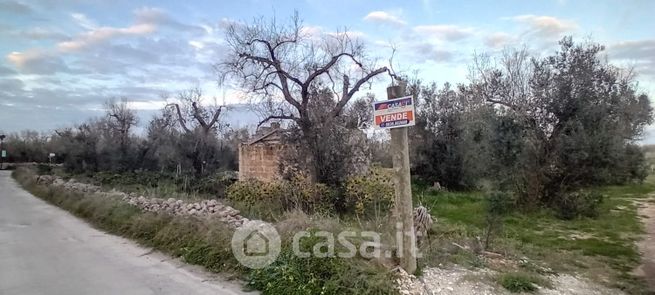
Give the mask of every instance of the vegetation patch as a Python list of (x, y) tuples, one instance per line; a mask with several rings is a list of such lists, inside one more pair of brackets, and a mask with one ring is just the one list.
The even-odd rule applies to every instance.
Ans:
[(547, 285), (547, 282), (543, 279), (535, 275), (523, 272), (514, 272), (510, 273), (506, 273), (499, 276), (497, 280), (500, 285), (511, 292), (515, 293), (530, 292), (534, 292), (538, 290), (538, 285)]

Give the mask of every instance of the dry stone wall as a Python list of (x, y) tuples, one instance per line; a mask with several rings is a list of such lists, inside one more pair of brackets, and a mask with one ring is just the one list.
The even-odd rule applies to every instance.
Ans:
[(58, 187), (73, 192), (96, 195), (100, 197), (114, 197), (137, 207), (144, 211), (202, 218), (214, 218), (221, 221), (234, 228), (239, 227), (249, 220), (241, 215), (239, 211), (214, 199), (192, 202), (171, 198), (166, 199), (160, 198), (153, 198), (142, 196), (132, 193), (127, 193), (114, 190), (104, 192), (100, 186), (79, 182), (73, 179), (67, 181), (58, 176), (46, 175), (36, 177), (36, 183)]

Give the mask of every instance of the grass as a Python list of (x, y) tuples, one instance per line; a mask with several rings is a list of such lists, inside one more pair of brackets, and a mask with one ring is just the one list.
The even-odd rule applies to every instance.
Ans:
[(497, 280), (499, 284), (509, 291), (514, 293), (533, 292), (538, 291), (538, 285), (545, 286), (550, 286), (549, 282), (533, 274), (528, 273), (524, 272), (512, 272), (508, 273), (505, 273), (498, 276)]
[[(547, 210), (531, 213), (513, 213), (503, 218), (502, 234), (495, 239), (491, 250), (503, 254), (511, 260), (526, 256), (533, 260), (546, 265), (557, 272), (580, 272), (598, 281), (634, 294), (647, 293), (644, 283), (631, 275), (631, 271), (639, 264), (640, 258), (635, 243), (643, 232), (634, 200), (646, 198), (648, 193), (655, 191), (655, 185), (650, 178), (646, 183), (621, 186), (607, 186), (594, 189), (605, 196), (598, 218), (579, 218), (567, 221), (556, 218), (553, 212)], [(435, 235), (450, 242), (469, 243), (484, 232), (485, 224), (484, 195), (478, 192), (443, 192), (428, 194), (418, 194), (421, 203), (430, 209), (432, 214), (438, 218), (439, 222), (433, 229)], [(455, 251), (459, 255), (444, 255), (438, 263), (443, 263), (443, 260), (462, 263), (462, 255)], [(474, 260), (468, 259), (469, 264), (477, 264)], [(513, 283), (509, 279), (502, 285)], [(517, 288), (524, 286), (517, 282)], [(439, 246), (444, 247), (443, 240)]]
[[(94, 226), (107, 232), (133, 239), (142, 245), (154, 248), (175, 257), (179, 257), (188, 263), (202, 266), (211, 271), (246, 280), (249, 286), (262, 291), (263, 295), (286, 294), (363, 294), (380, 295), (397, 293), (393, 286), (394, 275), (382, 266), (370, 261), (359, 258), (345, 259), (299, 258), (289, 254), (290, 248), (288, 241), (284, 244), (283, 253), (274, 264), (263, 270), (254, 271), (241, 266), (231, 252), (231, 239), (233, 231), (224, 224), (210, 219), (202, 219), (144, 212), (135, 207), (115, 198), (80, 194), (37, 184), (34, 180), (35, 172), (28, 169), (22, 168), (11, 174), (26, 190), (52, 204), (62, 208), (87, 221)], [(305, 229), (307, 224), (304, 220), (293, 226)], [(310, 248), (315, 244), (308, 244)]]

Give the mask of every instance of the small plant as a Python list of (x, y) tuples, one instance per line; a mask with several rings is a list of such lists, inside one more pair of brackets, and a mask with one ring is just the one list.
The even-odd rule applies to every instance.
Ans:
[(507, 192), (493, 191), (485, 199), (485, 205), (486, 217), (485, 215), (486, 226), (484, 232), (484, 249), (488, 250), (494, 237), (502, 231), (503, 217), (513, 209), (515, 205), (515, 200), (512, 194)]
[(509, 273), (503, 274), (498, 278), (499, 283), (506, 289), (511, 292), (515, 293), (528, 292), (534, 292), (538, 289), (537, 285), (540, 283), (541, 279), (535, 276), (526, 273), (518, 272)]
[[(328, 258), (309, 257), (305, 258), (297, 257), (289, 247), (285, 247), (281, 254), (273, 264), (261, 269), (253, 270), (248, 277), (248, 285), (256, 289), (261, 290), (263, 295), (274, 294), (286, 294), (290, 295), (329, 294), (374, 294), (379, 295), (396, 293), (394, 288), (392, 275), (380, 266), (368, 263), (360, 259), (347, 259), (334, 257)], [(321, 238), (309, 238), (301, 241), (300, 248), (304, 251), (310, 251), (317, 243), (321, 242)]]
[(226, 196), (228, 200), (241, 204), (249, 209), (254, 208), (262, 204), (266, 204), (267, 209), (280, 212), (298, 209), (308, 212), (322, 212), (330, 210), (333, 206), (333, 201), (335, 198), (335, 192), (324, 184), (313, 184), (305, 178), (300, 177), (296, 177), (290, 180), (286, 180), (266, 182), (255, 180), (254, 179), (237, 182), (228, 187)]
[(359, 215), (369, 215), (376, 210), (381, 211), (386, 211), (393, 206), (394, 196), (394, 190), (392, 178), (390, 171), (379, 168), (373, 168), (368, 175), (359, 175), (348, 178), (345, 184), (343, 207), (341, 211), (351, 213), (353, 213), (348, 210), (352, 210)]
[(37, 167), (37, 174), (40, 175), (47, 175), (52, 173), (52, 169), (49, 165), (45, 164), (38, 164)]
[(566, 220), (574, 219), (581, 216), (584, 217), (596, 218), (599, 214), (599, 208), (603, 201), (603, 197), (600, 193), (582, 190), (562, 194), (556, 201), (555, 207), (559, 218)]

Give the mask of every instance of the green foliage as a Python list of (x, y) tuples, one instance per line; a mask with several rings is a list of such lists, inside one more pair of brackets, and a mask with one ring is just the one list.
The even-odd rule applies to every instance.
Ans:
[(36, 169), (37, 167), (37, 174), (40, 175), (44, 175), (51, 174), (52, 170), (52, 168), (50, 165), (44, 164), (37, 164)]
[(205, 194), (220, 198), (224, 197), (226, 188), (234, 182), (233, 178), (228, 172), (224, 172), (208, 175), (204, 177), (195, 177), (188, 175), (176, 176), (175, 174), (150, 171), (131, 172), (115, 173), (117, 172), (103, 171), (105, 172), (87, 173), (92, 181), (99, 185), (114, 187), (118, 188), (122, 190), (137, 191), (167, 187), (178, 193), (188, 193)]
[(279, 213), (290, 210), (298, 209), (308, 212), (324, 212), (329, 211), (334, 208), (335, 191), (323, 184), (317, 183), (312, 183), (305, 178), (300, 177), (296, 177), (291, 180), (285, 180), (265, 182), (253, 179), (237, 182), (228, 187), (227, 192), (227, 199), (240, 204), (248, 208), (252, 208), (262, 204), (270, 210), (276, 211)]
[(599, 207), (603, 201), (603, 196), (599, 193), (591, 191), (580, 190), (574, 192), (566, 193), (556, 200), (556, 204), (554, 205), (556, 209), (558, 217), (565, 219), (573, 219), (581, 216), (594, 218), (599, 216)]
[(387, 212), (393, 205), (395, 196), (391, 172), (389, 169), (385, 169), (373, 167), (368, 175), (362, 175), (349, 177), (345, 183), (345, 188), (342, 195), (344, 199), (342, 212), (354, 212), (360, 215), (372, 215), (377, 209), (377, 212)]
[(486, 195), (485, 202), (485, 209), (488, 215), (496, 216), (500, 216), (505, 215), (513, 211), (515, 207), (516, 201), (512, 193), (508, 192), (494, 191)]
[[(380, 267), (357, 259), (329, 258), (318, 258), (314, 257), (302, 258), (295, 255), (289, 247), (285, 247), (276, 262), (262, 269), (255, 270), (249, 275), (248, 280), (249, 285), (262, 291), (263, 295), (272, 294), (306, 295), (321, 294), (395, 294), (392, 275)], [(321, 239), (315, 238), (301, 239), (300, 250), (310, 252), (312, 248)]]
[(512, 194), (507, 192), (494, 191), (487, 195), (484, 202), (486, 214), (486, 227), (484, 233), (484, 248), (488, 250), (491, 245), (492, 240), (499, 234), (502, 229), (503, 223), (503, 217), (509, 213), (514, 209), (516, 202)]
[(498, 278), (498, 282), (506, 289), (513, 293), (530, 292), (534, 292), (538, 290), (537, 284), (542, 280), (533, 275), (521, 272), (514, 272), (510, 273), (503, 274)]
[[(594, 185), (618, 184), (644, 180), (647, 170), (644, 154), (634, 143), (641, 135), (645, 127), (653, 121), (653, 109), (646, 94), (640, 93), (633, 77), (622, 74), (622, 69), (608, 63), (602, 58), (604, 46), (590, 42), (578, 44), (568, 37), (561, 40), (558, 52), (549, 56), (532, 58), (527, 50), (512, 51), (490, 60), (484, 57), (477, 58), (470, 84), (453, 87), (447, 83), (440, 89), (435, 84), (423, 85), (419, 80), (410, 84), (410, 92), (417, 97), (417, 124), (410, 132), (412, 143), (413, 172), (429, 183), (437, 181), (449, 189), (473, 189), (479, 182), (488, 181), (495, 184), (495, 189), (512, 190), (517, 198), (517, 206), (526, 211), (537, 211), (546, 206), (559, 211), (587, 211), (581, 215), (593, 215), (593, 209), (581, 208), (595, 206), (596, 198), (571, 196), (572, 192)], [(589, 205), (579, 204), (589, 200)]]

